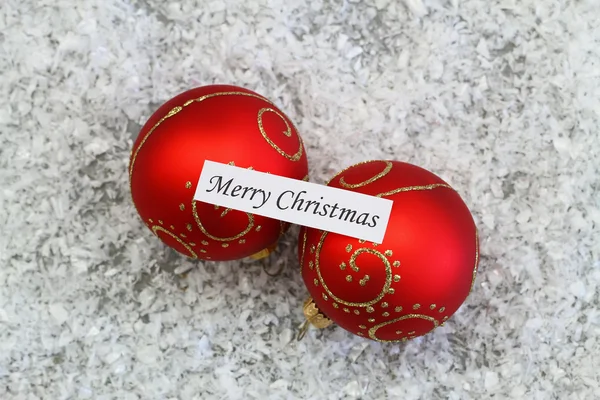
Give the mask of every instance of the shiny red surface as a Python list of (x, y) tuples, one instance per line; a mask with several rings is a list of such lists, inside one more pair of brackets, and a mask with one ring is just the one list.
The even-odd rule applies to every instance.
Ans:
[[(377, 245), (337, 234), (327, 233), (319, 252), (319, 242), (324, 232), (310, 228), (301, 228), (299, 250), (303, 279), (316, 304), (323, 313), (344, 329), (367, 338), (383, 341), (405, 341), (425, 334), (440, 325), (456, 311), (468, 296), (475, 276), (478, 259), (478, 248), (476, 228), (471, 213), (457, 192), (446, 186), (444, 181), (429, 171), (413, 165), (394, 161), (388, 174), (361, 187), (348, 190), (375, 195), (401, 188), (414, 187), (410, 190), (383, 197), (395, 201), (383, 244)], [(329, 185), (341, 188), (340, 178), (348, 184), (363, 182), (385, 170), (385, 161), (374, 161), (351, 167), (334, 178)], [(387, 280), (393, 293), (386, 292), (381, 299), (368, 306), (383, 292)], [(355, 270), (351, 268), (350, 258), (358, 250), (355, 260)], [(391, 275), (387, 273), (383, 256), (390, 264)], [(361, 286), (360, 281), (367, 275), (369, 279)], [(432, 188), (422, 187), (432, 184), (439, 185)], [(344, 303), (361, 303), (353, 306)], [(375, 250), (379, 255), (370, 254)]]
[[(233, 86), (213, 85), (189, 90), (168, 101), (157, 110), (143, 127), (134, 145), (130, 162), (131, 191), (134, 204), (140, 216), (150, 229), (155, 228), (157, 236), (166, 244), (187, 256), (213, 260), (231, 260), (247, 257), (273, 244), (287, 227), (279, 221), (255, 215), (253, 227), (243, 236), (229, 240), (215, 240), (202, 232), (192, 212), (193, 195), (205, 160), (226, 163), (234, 162), (236, 166), (297, 179), (304, 179), (308, 173), (306, 153), (302, 146), (302, 156), (296, 161), (292, 161), (280, 154), (262, 135), (259, 128), (258, 117), (260, 110), (267, 108), (278, 112), (282, 117), (271, 111), (262, 113), (262, 122), (266, 136), (284, 152), (294, 154), (302, 144), (297, 132), (290, 120), (268, 100), (249, 90)], [(248, 227), (249, 218), (246, 213), (232, 210), (225, 213), (223, 208), (216, 209), (213, 205), (197, 202), (196, 206), (198, 218), (209, 235), (220, 239), (237, 236)], [(180, 111), (167, 117), (175, 107), (181, 107)], [(284, 134), (289, 126), (292, 132), (289, 137)]]

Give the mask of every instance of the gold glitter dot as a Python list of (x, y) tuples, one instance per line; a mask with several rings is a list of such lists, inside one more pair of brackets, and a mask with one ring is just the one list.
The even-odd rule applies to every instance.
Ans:
[(185, 206), (182, 202), (179, 206), (180, 210), (183, 211), (185, 210)]
[(346, 281), (348, 282), (352, 282), (352, 277), (351, 275), (347, 275), (346, 277)]
[(359, 328), (362, 329), (366, 329), (366, 326), (364, 325), (359, 325)]
[(436, 308), (436, 304), (431, 304), (430, 307), (431, 310), (434, 310)]
[(362, 332), (358, 332), (357, 335), (361, 336), (365, 336), (364, 335)]
[(201, 249), (200, 252), (203, 253), (207, 253), (207, 251), (203, 249)]
[(223, 242), (222, 247), (225, 248), (229, 247), (229, 244), (228, 243), (224, 243)]
[(394, 278), (394, 282), (399, 282), (401, 278), (400, 275), (394, 275), (393, 280)]
[(161, 220), (157, 221), (159, 222), (159, 224), (163, 225), (163, 221)]
[(310, 253), (313, 254), (315, 252), (316, 248), (315, 244), (314, 246), (313, 244), (310, 248)]
[(376, 321), (375, 320), (374, 318), (370, 318), (369, 320), (368, 318), (368, 322), (372, 323)]
[(188, 223), (186, 226), (186, 228), (188, 231), (192, 231), (192, 225)]
[(193, 247), (196, 246), (196, 243), (192, 242), (190, 242), (189, 245)]
[(332, 305), (335, 309), (339, 309), (337, 308), (339, 307), (337, 303), (333, 303)]
[(395, 312), (401, 312), (403, 308), (400, 306), (399, 306), (395, 308)]
[(153, 223), (153, 220), (151, 219), (148, 220), (150, 221), (148, 222)]
[(313, 280), (315, 286), (318, 286), (319, 282), (316, 278)]
[(238, 243), (241, 244), (245, 244), (246, 242), (246, 240), (244, 239), (240, 239)]
[(356, 309), (354, 311), (355, 316), (356, 315), (360, 315), (360, 311)]
[(235, 166), (235, 162), (234, 161), (230, 161), (228, 164), (228, 165), (233, 166)]
[(402, 331), (398, 330), (394, 333), (401, 335), (399, 334), (402, 334)]
[(209, 242), (208, 242), (204, 240), (200, 243), (205, 246), (209, 245)]
[(346, 252), (350, 252), (352, 249), (352, 245), (350, 244), (349, 243), (346, 247)]
[(395, 261), (394, 263), (393, 261), (393, 266), (395, 267), (399, 267), (401, 265), (400, 262), (401, 261)]
[(190, 189), (192, 186), (192, 184), (189, 180), (185, 185), (186, 189)]
[(439, 310), (440, 314), (441, 313), (445, 311), (445, 307), (441, 307)]
[(370, 279), (369, 275), (365, 275), (359, 282), (359, 283), (361, 286), (365, 286)]
[(389, 315), (389, 313), (387, 312), (385, 312), (381, 315), (384, 317), (388, 317)]
[(416, 303), (418, 304), (414, 304), (413, 307), (413, 309), (416, 310), (420, 308), (420, 304)]
[(403, 341), (401, 342), (406, 342), (408, 339), (405, 337), (401, 339)]
[(326, 302), (328, 300), (328, 296), (324, 293), (322, 293), (322, 297)]
[(412, 331), (407, 334), (409, 335), (413, 335), (417, 332), (414, 331)]
[(359, 239), (358, 242), (361, 244), (365, 243), (367, 241), (363, 239)]
[(347, 313), (350, 313), (350, 310), (347, 308), (343, 308), (343, 311)]
[(392, 294), (396, 293), (395, 292), (395, 289), (393, 288), (389, 288), (387, 292), (387, 293)]
[(176, 228), (172, 225), (170, 225), (170, 229), (173, 230)]
[(381, 305), (382, 308), (386, 308), (388, 307), (388, 303), (386, 302), (382, 302)]
[(187, 238), (188, 237), (184, 234), (182, 233), (179, 235), (183, 238)]
[(346, 263), (344, 262), (342, 262), (339, 267), (340, 267), (341, 270), (345, 270), (346, 266)]
[(374, 308), (372, 306), (368, 306), (366, 309), (367, 314), (368, 313), (372, 313), (374, 312)]
[(260, 232), (262, 228), (263, 227), (259, 225), (258, 227), (257, 225), (256, 232)]
[(389, 257), (393, 255), (393, 254), (392, 250), (386, 250), (384, 254)]
[(445, 321), (449, 319), (448, 318), (450, 317), (446, 316), (442, 319)]
[(312, 270), (314, 267), (314, 265), (313, 261), (309, 261), (309, 268)]

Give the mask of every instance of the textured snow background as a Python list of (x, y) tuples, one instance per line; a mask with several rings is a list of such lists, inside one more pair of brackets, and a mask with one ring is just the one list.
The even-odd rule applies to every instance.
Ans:
[[(1, 399), (452, 399), (599, 399), (600, 352), (600, 9), (596, 0), (366, 0), (215, 0), (2, 0), (0, 15), (0, 389)], [(211, 83), (230, 83), (248, 87), (274, 100), (296, 123), (308, 147), (312, 182), (325, 182), (338, 170), (360, 160), (389, 158), (407, 161), (430, 169), (455, 186), (474, 213), (481, 235), (481, 264), (475, 290), (458, 314), (434, 333), (404, 345), (383, 345), (353, 336), (340, 329), (312, 332), (300, 343), (295, 338), (306, 293), (297, 270), (295, 229), (284, 238), (276, 255), (260, 263), (204, 263), (190, 261), (165, 248), (140, 222), (130, 201), (127, 177), (128, 153), (140, 127), (161, 102), (188, 88)], [(276, 278), (266, 274), (282, 267), (284, 272)]]

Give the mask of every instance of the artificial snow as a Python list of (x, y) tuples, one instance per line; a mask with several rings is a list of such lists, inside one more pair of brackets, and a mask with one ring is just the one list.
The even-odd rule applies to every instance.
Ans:
[[(230, 399), (459, 399), (600, 399), (600, 177), (600, 47), (600, 4), (595, 0), (401, 0), (219, 0), (146, 0), (58, 1), (2, 0), (0, 15), (0, 399)], [(295, 122), (306, 143), (312, 182), (322, 183), (352, 163), (373, 159), (395, 159), (417, 164), (438, 174), (456, 188), (475, 215), (481, 239), (481, 264), (473, 292), (455, 316), (428, 336), (403, 344), (378, 344), (336, 328), (309, 332), (301, 342), (295, 341), (307, 292), (298, 271), (296, 227), (283, 238), (276, 253), (266, 260), (222, 263), (194, 262), (166, 248), (140, 221), (130, 200), (127, 168), (132, 143), (145, 121), (162, 102), (189, 88), (212, 83), (227, 83), (247, 87), (271, 99)], [(275, 277), (268, 275), (281, 267), (284, 273)]]

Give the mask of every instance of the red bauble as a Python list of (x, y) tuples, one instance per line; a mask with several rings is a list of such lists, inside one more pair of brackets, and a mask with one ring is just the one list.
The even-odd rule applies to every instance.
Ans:
[(132, 198), (139, 214), (148, 227), (167, 245), (188, 257), (212, 260), (230, 260), (248, 257), (273, 246), (289, 225), (273, 219), (194, 201), (193, 196), (205, 159), (296, 179), (308, 179), (307, 159), (303, 143), (291, 121), (267, 99), (249, 90), (234, 86), (212, 85), (189, 90), (168, 101), (153, 114), (142, 129), (134, 145), (129, 167)]
[(343, 328), (357, 335), (379, 341), (404, 341), (426, 334), (447, 320), (464, 302), (473, 286), (478, 264), (478, 243), (477, 230), (470, 212), (458, 193), (436, 175), (417, 166), (395, 161), (371, 161), (353, 166), (340, 173), (327, 185), (394, 200), (393, 207), (383, 244), (377, 244), (311, 228), (301, 228), (299, 244), (299, 255), (303, 278), (315, 304), (322, 314)]

